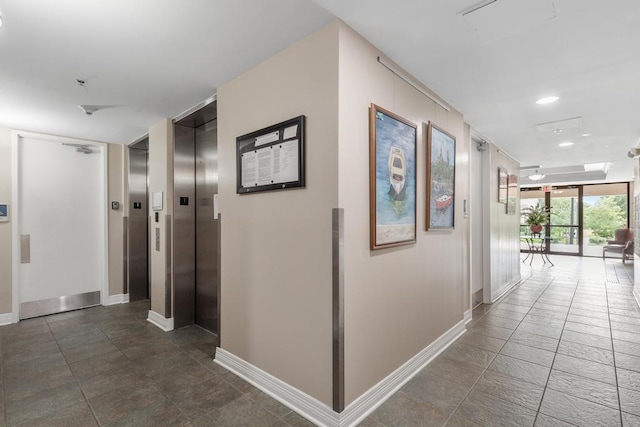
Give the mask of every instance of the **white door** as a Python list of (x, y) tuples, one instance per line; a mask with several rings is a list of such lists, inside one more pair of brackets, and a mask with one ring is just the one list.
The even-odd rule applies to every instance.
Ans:
[(63, 139), (47, 140), (36, 137), (18, 137), (18, 225), (21, 248), (19, 275), (20, 319), (70, 310), (100, 304), (103, 285), (105, 278), (105, 232), (104, 145), (97, 143), (87, 143)]

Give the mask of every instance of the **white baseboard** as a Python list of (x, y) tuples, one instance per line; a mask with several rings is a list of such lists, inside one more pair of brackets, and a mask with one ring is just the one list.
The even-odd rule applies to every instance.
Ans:
[(464, 311), (464, 324), (466, 325), (470, 322), (472, 321), (472, 309), (471, 309)]
[(174, 318), (168, 318), (168, 319), (161, 315), (149, 309), (148, 316), (148, 321), (156, 326), (166, 332), (170, 331), (174, 329)]
[(222, 348), (218, 347), (215, 354), (215, 362), (234, 373), (291, 409), (315, 424), (321, 426), (338, 426), (339, 416), (330, 407), (314, 398), (255, 366), (247, 362)]
[(129, 294), (118, 294), (116, 295), (109, 295), (106, 300), (104, 304), (105, 305), (113, 305), (127, 303), (129, 302)]
[(0, 326), (7, 325), (14, 323), (14, 318), (13, 313), (3, 313), (5, 314), (0, 314)]
[(221, 348), (217, 348), (215, 362), (234, 373), (318, 426), (335, 427), (347, 427), (357, 425), (392, 395), (465, 332), (465, 320), (462, 320), (444, 334), (350, 404), (340, 413), (335, 412), (330, 407), (314, 398), (227, 351)]
[(640, 292), (637, 293), (634, 288), (634, 291), (633, 289), (632, 294), (634, 297), (639, 308), (640, 308)]
[(499, 291), (497, 295), (492, 295), (492, 301), (489, 303), (493, 304), (497, 302), (503, 297), (514, 287), (523, 281), (521, 277), (519, 276), (506, 285)]

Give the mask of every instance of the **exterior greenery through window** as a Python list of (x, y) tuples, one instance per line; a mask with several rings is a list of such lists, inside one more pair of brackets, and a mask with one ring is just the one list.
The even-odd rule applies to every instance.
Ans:
[[(522, 190), (521, 195), (521, 208), (526, 211), (526, 207), (544, 206), (547, 199), (550, 203), (551, 211), (549, 232), (551, 239), (551, 252), (568, 253), (581, 253), (587, 256), (602, 256), (602, 246), (606, 245), (608, 240), (613, 240), (615, 229), (628, 227), (628, 210), (627, 183), (608, 184), (586, 185), (582, 186), (583, 219), (582, 224), (582, 242), (579, 241), (580, 212), (579, 207), (580, 200), (578, 186), (555, 189), (555, 186), (550, 194), (546, 194), (540, 190)], [(526, 218), (523, 214), (521, 221), (521, 234), (526, 235), (530, 234), (529, 226), (525, 223)]]

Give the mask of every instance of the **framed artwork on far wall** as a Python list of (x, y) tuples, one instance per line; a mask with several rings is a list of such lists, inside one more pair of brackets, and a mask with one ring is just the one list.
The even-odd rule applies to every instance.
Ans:
[(374, 250), (416, 243), (416, 170), (417, 136), (416, 125), (407, 120), (372, 103), (370, 109), (370, 249)]
[(518, 175), (514, 174), (510, 174), (508, 181), (508, 196), (507, 213), (511, 215), (515, 215), (517, 210), (517, 197), (519, 189), (518, 179)]
[(508, 185), (509, 175), (507, 170), (502, 167), (498, 167), (498, 202), (505, 205), (505, 212), (509, 211), (508, 210)]
[(454, 229), (455, 207), (455, 172), (456, 138), (449, 133), (429, 122), (427, 132), (427, 157), (426, 210), (425, 229)]

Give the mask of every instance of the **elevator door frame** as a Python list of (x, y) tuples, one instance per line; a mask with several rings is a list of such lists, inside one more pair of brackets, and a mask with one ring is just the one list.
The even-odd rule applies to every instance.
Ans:
[[(196, 129), (217, 119), (217, 105), (215, 96), (174, 120), (174, 209), (173, 228), (175, 237), (186, 234), (190, 236), (193, 231), (192, 247), (188, 248), (174, 239), (173, 267), (173, 274), (174, 308), (173, 312), (174, 324), (176, 328), (189, 324), (195, 324), (196, 299), (196, 236), (196, 190), (196, 159), (195, 155), (196, 135)], [(217, 253), (217, 260), (218, 266), (215, 289), (217, 301), (217, 308), (216, 331), (206, 330), (215, 334), (220, 340), (220, 310), (221, 306), (220, 289), (220, 231), (221, 215), (214, 219), (214, 224), (218, 237), (217, 245), (214, 249)], [(181, 190), (179, 186), (185, 182), (188, 175), (191, 180), (192, 188)], [(185, 205), (181, 205), (181, 197), (189, 197), (189, 209), (184, 209)], [(190, 147), (181, 146), (186, 135), (190, 135)], [(187, 227), (185, 213), (190, 214), (191, 228)], [(216, 131), (215, 145), (218, 144)], [(184, 252), (179, 252), (179, 247), (183, 248)], [(193, 273), (187, 272), (190, 267)], [(191, 162), (186, 161), (190, 156)], [(184, 262), (190, 258), (191, 262)]]
[[(149, 237), (148, 175), (148, 136), (129, 146), (129, 168), (128, 172), (129, 180), (129, 193), (128, 200), (129, 208), (128, 210), (126, 240), (127, 248), (126, 292), (129, 296), (131, 302), (150, 298), (149, 263), (150, 252)], [(136, 292), (132, 292), (131, 281), (137, 279), (132, 272), (131, 259), (134, 254), (132, 250), (132, 241), (139, 245), (144, 242), (145, 248), (145, 266), (146, 292), (143, 293), (137, 292), (141, 289), (136, 289)], [(145, 170), (144, 179), (145, 185), (144, 194), (140, 194), (136, 197), (137, 189), (132, 192), (131, 181), (133, 163), (131, 155), (133, 151), (138, 152), (145, 151)], [(144, 223), (144, 239), (141, 232), (136, 238), (133, 225), (137, 218), (141, 224)], [(134, 219), (134, 213), (138, 210), (134, 208), (134, 202), (140, 202), (142, 213)], [(138, 148), (139, 144), (145, 148)]]

